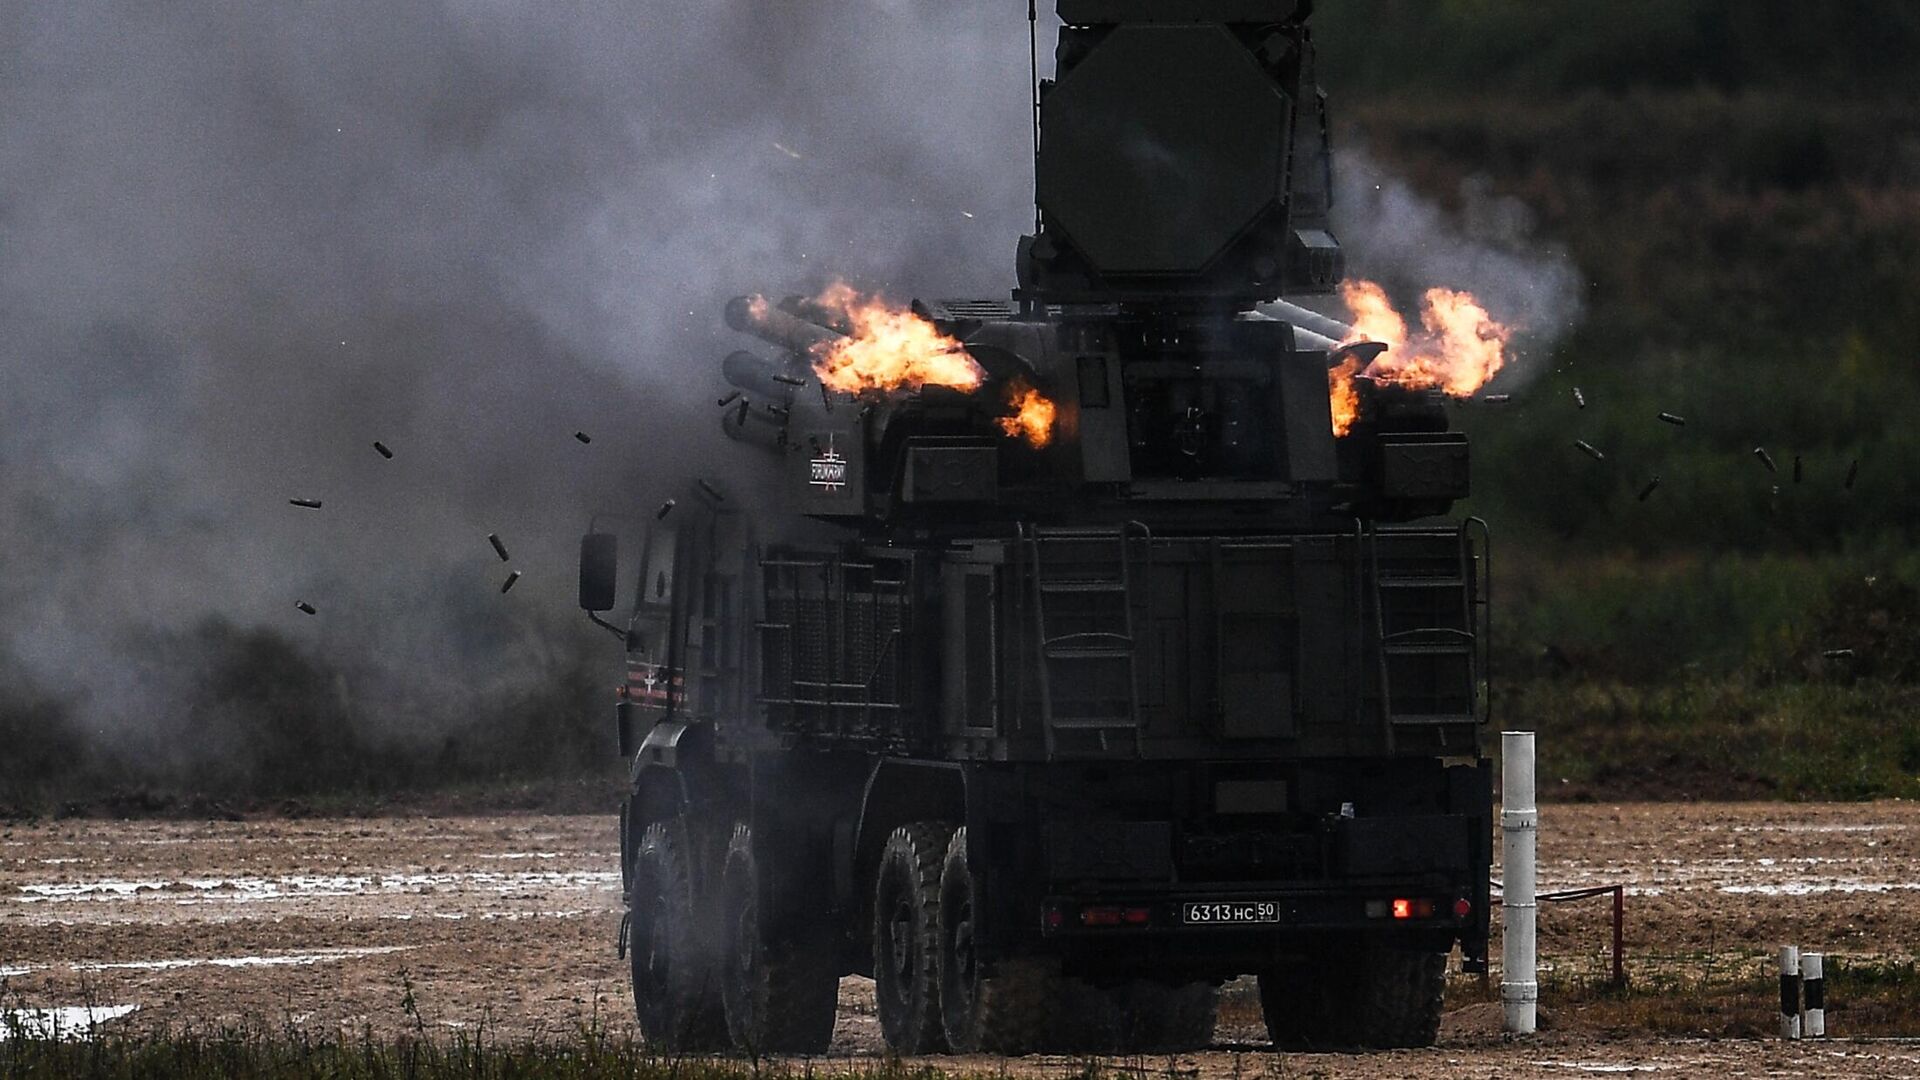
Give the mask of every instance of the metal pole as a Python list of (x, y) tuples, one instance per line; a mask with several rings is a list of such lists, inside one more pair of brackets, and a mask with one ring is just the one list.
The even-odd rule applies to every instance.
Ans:
[(1808, 1038), (1824, 1037), (1825, 1033), (1824, 954), (1808, 952), (1800, 956), (1800, 969), (1804, 994), (1804, 1010), (1803, 1033)]
[(1624, 885), (1615, 885), (1612, 891), (1613, 907), (1613, 959), (1612, 981), (1615, 990), (1623, 990), (1626, 984), (1623, 955), (1624, 889)]
[(1796, 1040), (1801, 1037), (1800, 1001), (1801, 993), (1800, 956), (1797, 946), (1781, 946), (1779, 951), (1780, 993), (1780, 1022), (1782, 1039)]
[(1535, 738), (1533, 732), (1503, 732), (1503, 810), (1502, 814), (1504, 885), (1502, 908), (1503, 940), (1503, 976), (1501, 985), (1505, 1031), (1528, 1035), (1536, 1031), (1538, 990), (1536, 940), (1536, 855), (1538, 816), (1535, 801)]

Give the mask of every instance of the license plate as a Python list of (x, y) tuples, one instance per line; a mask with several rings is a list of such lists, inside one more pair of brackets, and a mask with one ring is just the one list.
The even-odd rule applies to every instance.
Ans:
[(1190, 925), (1247, 925), (1279, 922), (1278, 904), (1274, 901), (1231, 901), (1227, 902), (1191, 902), (1183, 905), (1183, 923)]

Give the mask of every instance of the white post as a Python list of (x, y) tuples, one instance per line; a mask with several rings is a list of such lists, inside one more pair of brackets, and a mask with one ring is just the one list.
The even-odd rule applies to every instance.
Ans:
[(1803, 1036), (1810, 1038), (1825, 1037), (1824, 1000), (1824, 957), (1822, 953), (1807, 952), (1800, 955), (1800, 968), (1804, 997)]
[(1796, 1040), (1801, 1037), (1800, 1001), (1801, 997), (1800, 955), (1797, 946), (1780, 947), (1778, 964), (1780, 975), (1780, 1022), (1782, 1039)]
[(1538, 815), (1535, 803), (1535, 737), (1533, 732), (1502, 732), (1503, 804), (1502, 820), (1504, 880), (1502, 907), (1503, 953), (1502, 1000), (1504, 1004), (1504, 1030), (1528, 1035), (1536, 1031), (1538, 990), (1536, 940), (1536, 850)]

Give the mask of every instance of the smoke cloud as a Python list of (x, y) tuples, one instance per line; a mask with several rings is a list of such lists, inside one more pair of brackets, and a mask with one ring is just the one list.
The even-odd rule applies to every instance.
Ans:
[(1459, 193), (1459, 211), (1453, 213), (1389, 173), (1363, 150), (1348, 149), (1337, 156), (1334, 225), (1347, 255), (1349, 275), (1381, 282), (1399, 301), (1403, 311), (1412, 311), (1418, 294), (1434, 285), (1472, 292), (1494, 317), (1518, 329), (1513, 365), (1498, 380), (1503, 388), (1525, 381), (1540, 370), (1539, 361), (1559, 339), (1572, 330), (1584, 313), (1584, 278), (1565, 249), (1537, 237), (1533, 212), (1520, 200), (1493, 192), (1483, 179), (1468, 180)]
[[(338, 671), (332, 691), (351, 713), (437, 738), (492, 701), (567, 667), (574, 542), (590, 511), (634, 509), (691, 473), (727, 483), (730, 460), (713, 401), (718, 358), (742, 344), (720, 326), (721, 303), (736, 292), (806, 290), (839, 275), (894, 295), (1004, 295), (1015, 238), (1030, 219), (1026, 14), (1012, 6), (862, 2), (838, 4), (555, 2), (333, 0), (297, 5), (201, 0), (21, 0), (0, 10), (0, 693), (54, 695), (87, 730), (134, 753), (182, 753), (205, 665), (154, 644), (207, 621), (269, 629)], [(489, 548), (489, 532), (512, 548), (510, 569)], [(509, 596), (497, 588), (511, 568), (526, 575)]]

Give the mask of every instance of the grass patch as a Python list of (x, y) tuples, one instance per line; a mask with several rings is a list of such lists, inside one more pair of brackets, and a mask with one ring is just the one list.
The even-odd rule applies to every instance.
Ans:
[[(1777, 1035), (1778, 981), (1771, 957), (1758, 955), (1716, 956), (1701, 954), (1681, 957), (1638, 957), (1631, 963), (1629, 984), (1623, 992), (1594, 977), (1580, 973), (1569, 977), (1549, 974), (1542, 980), (1541, 999), (1556, 1015), (1556, 1026), (1610, 1034), (1729, 1038), (1765, 1038)], [(1829, 955), (1826, 960), (1827, 1022), (1829, 1034), (1838, 1037), (1909, 1037), (1920, 1031), (1920, 962), (1910, 958), (1851, 958)]]
[(388, 1037), (318, 1034), (290, 1025), (249, 1024), (219, 1028), (103, 1034), (96, 1038), (59, 1040), (14, 1035), (0, 1042), (0, 1075), (13, 1080), (146, 1080), (193, 1080), (197, 1078), (313, 1080), (515, 1080), (534, 1077), (557, 1080), (943, 1080), (1004, 1074), (953, 1072), (891, 1058), (856, 1062), (770, 1061), (707, 1056), (665, 1056), (589, 1025), (567, 1037), (501, 1042), (482, 1032), (435, 1037), (422, 1033)]

